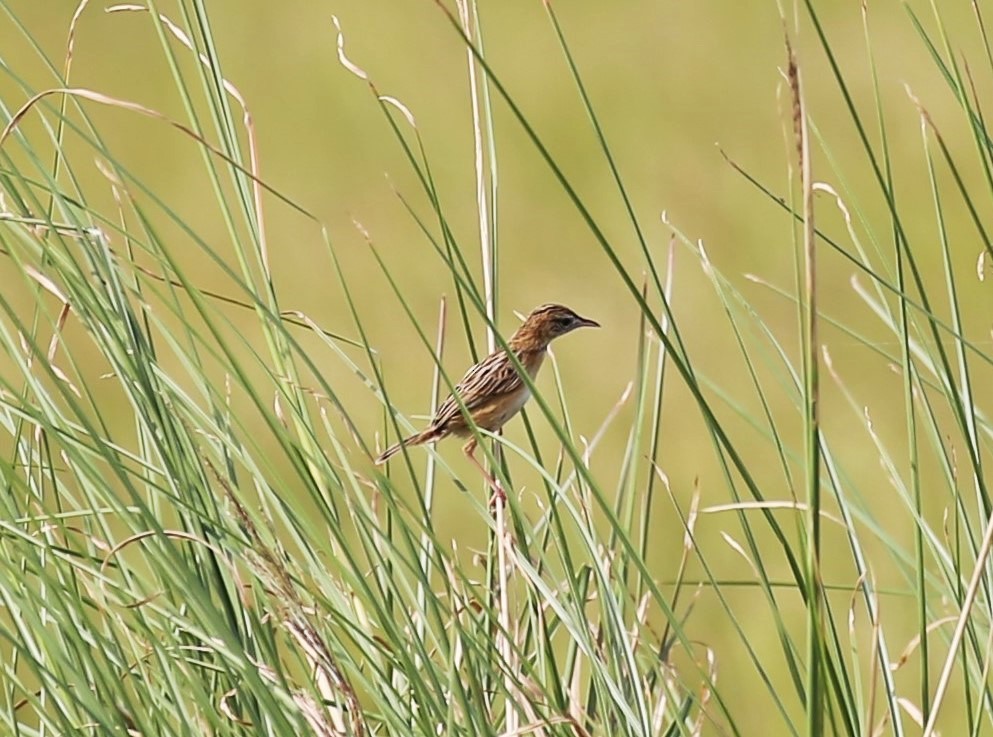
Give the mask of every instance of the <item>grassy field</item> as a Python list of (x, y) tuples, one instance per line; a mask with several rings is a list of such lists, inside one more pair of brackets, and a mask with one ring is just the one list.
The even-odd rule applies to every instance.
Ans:
[[(982, 5), (912, 2), (857, 3), (455, 2), (274, 3), (186, 0), (137, 5), (0, 0), (0, 444), (5, 490), (0, 518), (0, 720), (9, 734), (342, 735), (983, 735), (993, 731), (993, 582), (990, 478), (993, 146), (986, 120), (993, 62)], [(372, 457), (398, 436), (421, 427), (467, 366), (504, 342), (534, 305), (560, 301), (603, 324), (557, 342), (525, 413), (480, 445), (508, 491), (509, 505), (488, 507), (488, 486), (451, 440), (374, 467)]]

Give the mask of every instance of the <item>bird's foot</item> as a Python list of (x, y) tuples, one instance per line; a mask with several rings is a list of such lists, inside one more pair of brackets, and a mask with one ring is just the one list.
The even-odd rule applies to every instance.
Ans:
[(489, 503), (489, 508), (495, 508), (498, 506), (505, 506), (507, 503), (507, 495), (496, 479), (491, 479), (491, 488), (493, 489), (493, 493), (490, 498)]

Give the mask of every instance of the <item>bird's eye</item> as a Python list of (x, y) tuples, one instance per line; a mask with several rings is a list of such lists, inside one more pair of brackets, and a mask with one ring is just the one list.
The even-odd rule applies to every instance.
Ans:
[(560, 327), (568, 327), (572, 322), (572, 318), (569, 316), (561, 316), (556, 318), (555, 323)]

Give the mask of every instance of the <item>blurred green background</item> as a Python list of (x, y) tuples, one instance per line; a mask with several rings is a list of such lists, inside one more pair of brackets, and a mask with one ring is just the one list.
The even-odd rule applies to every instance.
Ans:
[[(441, 295), (454, 296), (450, 275), (396, 196), (398, 190), (432, 224), (431, 209), (365, 84), (338, 64), (332, 14), (340, 18), (349, 58), (368, 72), (380, 92), (400, 99), (415, 116), (450, 225), (466, 253), (479, 255), (465, 49), (441, 11), (429, 0), (276, 3), (214, 0), (207, 4), (225, 77), (238, 87), (255, 117), (263, 179), (323, 220), (352, 286), (372, 344), (379, 353), (396, 407), (408, 415), (428, 414), (433, 363), (385, 282), (355, 221), (367, 231), (423, 323), (433, 324)], [(794, 252), (789, 219), (730, 167), (717, 148), (783, 196), (792, 148), (783, 25), (774, 2), (573, 1), (554, 5), (660, 269), (671, 237), (662, 212), (689, 238), (701, 240), (714, 264), (742, 291), (796, 360), (797, 320), (793, 303), (745, 277), (748, 273), (793, 292)], [(603, 330), (573, 335), (555, 347), (576, 429), (591, 437), (634, 375), (640, 312), (582, 221), (501, 101), (495, 101), (498, 162), (499, 326), (509, 335), (521, 313), (542, 302), (560, 301), (603, 323)], [(644, 271), (643, 258), (540, 1), (500, 0), (480, 5), (487, 57), (634, 275)], [(974, 147), (949, 91), (913, 26), (905, 5), (930, 18), (929, 3), (871, 2), (868, 19), (901, 208), (919, 215), (905, 221), (929, 280), (940, 286), (939, 253), (921, 149), (920, 117), (906, 87), (927, 107), (953, 155), (968, 158)], [(72, 84), (139, 103), (180, 121), (186, 118), (150, 19), (143, 13), (106, 14), (93, 2), (78, 22)], [(202, 173), (202, 154), (192, 142), (161, 122), (84, 102), (116, 157), (221, 253), (227, 236)], [(826, 148), (815, 145), (815, 177), (856, 198), (876, 237), (888, 237), (887, 211), (815, 34), (805, 19), (797, 29), (787, 22), (799, 55), (811, 119)], [(282, 308), (303, 311), (328, 330), (356, 334), (316, 227), (269, 196), (266, 201), (272, 264)], [(678, 248), (673, 307), (694, 366), (750, 411), (760, 410), (722, 311), (693, 252)], [(673, 381), (667, 389), (661, 464), (682, 507), (698, 482), (704, 506), (729, 501), (693, 400)], [(14, 24), (27, 26), (51, 61), (60, 66), (75, 2), (14, 0), (0, 23), (0, 53), (7, 70), (34, 91), (56, 86), (51, 72)], [(821, 336), (845, 385), (872, 416), (877, 434), (896, 449), (903, 440), (900, 384), (888, 364), (836, 329), (826, 328)], [(830, 375), (825, 374), (824, 421), (832, 446), (878, 513), (895, 507), (891, 488), (859, 415), (843, 403)], [(762, 724), (769, 697), (753, 679), (739, 638), (724, 630), (724, 615), (705, 591), (695, 605), (687, 631), (716, 650), (721, 678), (742, 684), (732, 709)], [(871, 111), (873, 91), (859, 3), (816, 3), (856, 104)], [(853, 265), (824, 247), (820, 263), (822, 311), (896, 353), (900, 347), (852, 290)], [(988, 348), (991, 298), (975, 275), (980, 243), (959, 202), (946, 202), (963, 303), (972, 305), (965, 332)], [(314, 360), (341, 394), (368, 443), (382, 427), (383, 408), (346, 368), (314, 340)], [(727, 512), (702, 519), (697, 540), (720, 577), (750, 579), (749, 566), (720, 536), (739, 534), (738, 523)], [(769, 499), (790, 498), (768, 443), (725, 411)], [(754, 645), (775, 664), (778, 646), (758, 594), (742, 587), (731, 598)], [(70, 134), (67, 148), (92, 203), (113, 214), (113, 199), (88, 147)], [(177, 255), (202, 275), (202, 288), (230, 293), (230, 284), (178, 227), (162, 222)], [(662, 581), (672, 577), (682, 541), (681, 525), (662, 504), (652, 560)], [(943, 9), (957, 57), (983, 59), (969, 3)], [(632, 417), (629, 402), (608, 432), (592, 466), (606, 480), (616, 471)], [(463, 501), (453, 489), (442, 488), (451, 511), (437, 520), (466, 546), (481, 545), (486, 530), (465, 530)], [(854, 586), (845, 540), (827, 528), (826, 581)], [(881, 604), (896, 652), (914, 635), (914, 619), (897, 595)], [(770, 390), (774, 410), (799, 450), (801, 421), (785, 391)], [(851, 251), (844, 222), (831, 198), (818, 199), (820, 226)], [(445, 364), (455, 379), (471, 359), (455, 320)], [(31, 94), (12, 75), (2, 75), (0, 98), (9, 113)], [(911, 514), (902, 508), (886, 517), (886, 533), (911, 545)], [(872, 564), (883, 586), (906, 588), (889, 559)], [(541, 443), (553, 455), (557, 446), (540, 413), (531, 413)], [(777, 546), (764, 539), (768, 569), (786, 574)], [(254, 317), (231, 308), (233, 328), (256, 331)], [(784, 589), (783, 608), (803, 622), (799, 596)], [(38, 113), (30, 114), (22, 128), (41, 142)], [(975, 70), (977, 89), (989, 89), (989, 69)], [(982, 182), (977, 166), (965, 166), (966, 185)], [(525, 441), (517, 419), (506, 430), (513, 442)], [(929, 511), (938, 523), (947, 500), (935, 499)], [(461, 469), (456, 443), (441, 450)], [(852, 594), (843, 591), (834, 602), (843, 613)], [(770, 359), (766, 380), (783, 376)], [(177, 7), (165, 1), (157, 10), (174, 16)], [(180, 64), (196, 63), (176, 45)], [(980, 397), (989, 398), (988, 382), (977, 382)]]

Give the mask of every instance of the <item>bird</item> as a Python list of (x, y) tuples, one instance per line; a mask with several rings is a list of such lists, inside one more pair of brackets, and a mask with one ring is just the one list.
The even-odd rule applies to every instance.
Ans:
[[(530, 397), (530, 392), (509, 353), (513, 354), (532, 380), (536, 377), (547, 353), (548, 346), (553, 340), (581, 327), (601, 327), (596, 321), (582, 317), (571, 309), (559, 304), (544, 304), (532, 310), (507, 342), (507, 348), (498, 349), (470, 368), (447, 397), (438, 407), (429, 425), (423, 430), (387, 448), (374, 462), (379, 466), (406, 447), (435, 442), (450, 436), (471, 437), (462, 450), (491, 483), (498, 496), (503, 497), (503, 492), (475, 456), (477, 441), (472, 425), (494, 433), (520, 411)], [(470, 424), (463, 413), (463, 406), (471, 419)]]

